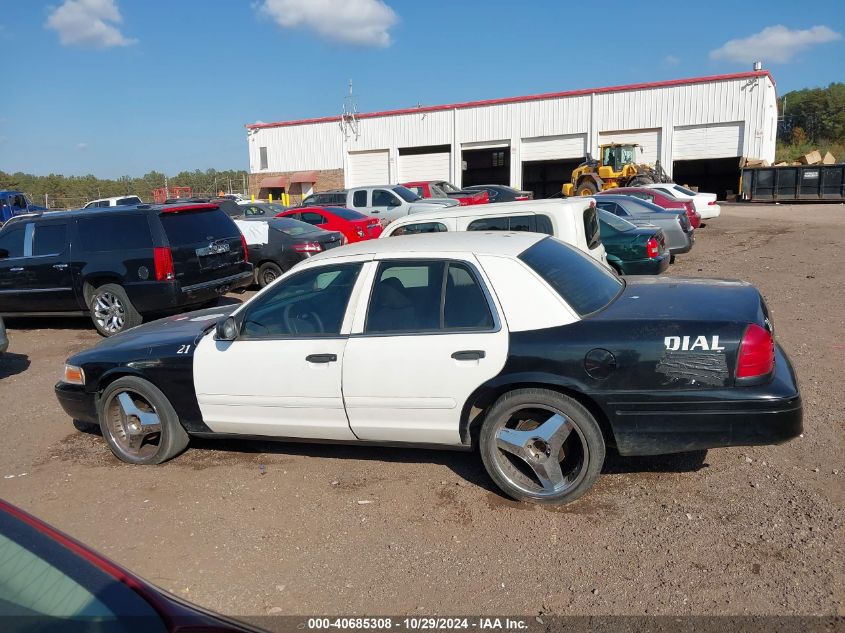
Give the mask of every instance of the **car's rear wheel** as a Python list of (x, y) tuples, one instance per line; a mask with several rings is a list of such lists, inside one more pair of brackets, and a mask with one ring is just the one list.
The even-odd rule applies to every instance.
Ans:
[(98, 401), (98, 415), (102, 434), (115, 456), (124, 462), (136, 464), (159, 464), (175, 456), (184, 450), (190, 438), (179, 421), (176, 413), (166, 396), (152, 383), (134, 376), (125, 376), (111, 383), (104, 391)]
[(514, 390), (499, 397), (486, 416), (481, 429), (479, 444), (482, 460), (488, 473), (503, 492), (517, 500), (546, 504), (564, 504), (575, 500), (591, 488), (600, 474), (605, 455), (605, 445), (600, 427), (588, 410), (575, 400), (554, 391), (534, 388)]
[(141, 324), (143, 320), (141, 315), (134, 307), (125, 291), (120, 285), (108, 283), (100, 286), (93, 290), (89, 303), (91, 317), (95, 327), (100, 334), (106, 337), (112, 336), (133, 327)]
[(258, 284), (262, 288), (270, 284), (283, 274), (281, 267), (272, 262), (266, 262), (259, 267), (256, 275)]

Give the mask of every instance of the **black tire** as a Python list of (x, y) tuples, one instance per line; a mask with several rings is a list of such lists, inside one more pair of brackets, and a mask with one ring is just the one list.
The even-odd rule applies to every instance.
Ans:
[(256, 280), (259, 286), (263, 288), (271, 283), (283, 274), (281, 267), (277, 264), (273, 262), (266, 262), (261, 264), (256, 272)]
[(597, 193), (598, 189), (596, 184), (592, 180), (586, 179), (580, 182), (576, 188), (576, 195), (583, 196), (591, 196)]
[(676, 260), (676, 255), (670, 253), (670, 264), (674, 264)]
[(107, 283), (96, 288), (92, 291), (89, 303), (90, 316), (98, 333), (105, 337), (109, 337), (141, 324), (143, 320), (142, 316), (136, 309), (123, 288), (119, 284)]
[[(97, 402), (97, 411), (102, 435), (115, 456), (122, 461), (134, 464), (159, 464), (173, 458), (185, 449), (189, 441), (189, 436), (182, 426), (174, 409), (167, 398), (155, 385), (144, 379), (127, 375), (112, 382), (103, 392)], [(151, 422), (150, 413), (159, 420), (159, 433), (149, 432), (143, 436), (137, 450), (132, 449), (128, 436), (142, 436), (145, 425)], [(124, 395), (128, 396), (135, 411), (128, 410), (121, 399)], [(132, 431), (133, 427), (142, 430), (138, 434)], [(143, 415), (145, 423), (141, 422)]]
[(654, 184), (654, 180), (647, 176), (636, 176), (632, 178), (628, 186), (635, 187), (643, 186), (645, 185)]
[(623, 273), (619, 264), (613, 261), (609, 261), (608, 263), (613, 270), (615, 271), (617, 275), (621, 276), (624, 274)]
[[(550, 505), (560, 505), (574, 501), (590, 489), (600, 474), (605, 458), (605, 445), (601, 429), (595, 419), (585, 407), (572, 398), (551, 390), (535, 388), (516, 389), (501, 396), (485, 416), (479, 438), (479, 448), (484, 465), (491, 478), (504, 493), (517, 500)], [(545, 426), (558, 423), (559, 429), (567, 434), (553, 457), (555, 441), (543, 442)], [(538, 475), (538, 468), (551, 472), (546, 465), (559, 464), (557, 471), (561, 476), (559, 485), (544, 487)], [(526, 440), (521, 445), (527, 456), (523, 458), (500, 447), (500, 443), (515, 446), (510, 440), (521, 436)], [(531, 416), (550, 415), (546, 420), (532, 429)]]

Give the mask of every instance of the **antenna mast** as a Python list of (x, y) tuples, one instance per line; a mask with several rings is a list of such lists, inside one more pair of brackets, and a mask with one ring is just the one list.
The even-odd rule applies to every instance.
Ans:
[(348, 93), (344, 100), (343, 105), (340, 126), (346, 140), (353, 136), (356, 141), (359, 136), (359, 124), (357, 116), (358, 112), (353, 93), (352, 81), (348, 80)]

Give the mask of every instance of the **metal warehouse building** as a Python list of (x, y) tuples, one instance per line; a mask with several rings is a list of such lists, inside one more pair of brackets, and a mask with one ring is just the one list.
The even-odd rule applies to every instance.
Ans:
[(774, 160), (777, 116), (775, 84), (769, 71), (757, 70), (751, 72), (546, 94), (293, 121), (247, 125), (251, 193), (264, 197), (287, 192), (295, 200), (312, 192), (333, 188), (435, 179), (449, 180), (458, 186), (477, 184), (503, 184), (533, 191), (538, 199), (557, 193), (588, 152), (597, 157), (599, 145), (608, 142), (634, 142), (643, 146), (640, 162), (659, 163), (674, 179), (724, 196), (737, 190), (741, 158)]

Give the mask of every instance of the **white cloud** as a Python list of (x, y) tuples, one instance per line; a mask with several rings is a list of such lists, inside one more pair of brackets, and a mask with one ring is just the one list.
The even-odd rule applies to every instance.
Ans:
[(663, 59), (663, 65), (667, 67), (674, 67), (680, 65), (680, 59), (676, 56), (671, 54), (667, 54)]
[(262, 0), (253, 5), (261, 12), (269, 16), (280, 26), (286, 28), (304, 27), (311, 29), (328, 40), (363, 46), (388, 47), (391, 43), (389, 30), (398, 20), (396, 13), (381, 0)]
[(116, 26), (123, 21), (115, 0), (65, 0), (60, 6), (52, 8), (45, 26), (58, 32), (60, 41), (64, 45), (75, 45), (93, 48), (105, 48), (135, 44), (137, 40), (126, 38)]
[(814, 26), (808, 29), (791, 30), (783, 25), (768, 26), (759, 32), (742, 39), (730, 40), (718, 49), (710, 51), (710, 58), (714, 60), (724, 60), (748, 63), (759, 60), (765, 63), (788, 63), (798, 53), (814, 45), (840, 40), (843, 36), (826, 26)]

